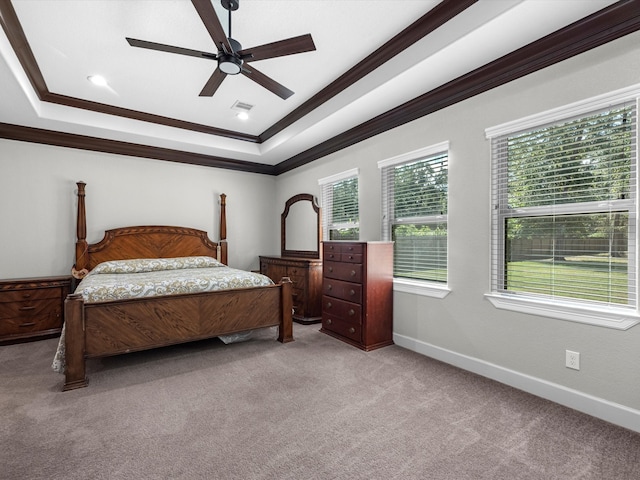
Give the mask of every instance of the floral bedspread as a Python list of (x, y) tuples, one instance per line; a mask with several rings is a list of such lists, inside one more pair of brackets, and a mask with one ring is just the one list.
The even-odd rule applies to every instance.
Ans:
[[(75, 292), (82, 295), (86, 303), (90, 303), (114, 300), (214, 291), (272, 285), (272, 280), (261, 274), (230, 268), (211, 257), (196, 256), (179, 258), (122, 260), (100, 263), (80, 283)], [(65, 362), (65, 332), (63, 328), (52, 366), (54, 371), (64, 374)], [(227, 344), (235, 339), (219, 337)]]

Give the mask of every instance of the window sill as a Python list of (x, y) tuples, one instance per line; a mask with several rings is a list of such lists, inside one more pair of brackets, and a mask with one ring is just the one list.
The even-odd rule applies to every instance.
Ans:
[(548, 317), (620, 330), (627, 330), (640, 322), (640, 316), (636, 310), (619, 307), (600, 308), (596, 307), (587, 307), (566, 302), (552, 302), (512, 295), (492, 293), (484, 295), (495, 308)]
[(452, 291), (445, 285), (441, 285), (424, 281), (413, 280), (397, 278), (394, 278), (393, 283), (394, 287), (394, 291), (438, 298), (444, 298)]

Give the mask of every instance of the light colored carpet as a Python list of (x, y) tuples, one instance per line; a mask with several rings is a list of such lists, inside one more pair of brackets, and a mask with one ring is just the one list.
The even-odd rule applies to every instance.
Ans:
[(50, 370), (57, 339), (0, 347), (0, 478), (5, 479), (356, 479), (474, 479), (587, 479), (610, 480), (640, 479), (640, 435), (395, 346), (366, 353), (318, 332), (318, 325), (294, 325), (295, 342), (284, 345), (277, 343), (272, 329), (263, 330), (248, 342), (228, 345), (212, 340), (88, 362), (89, 388), (61, 393), (62, 377)]

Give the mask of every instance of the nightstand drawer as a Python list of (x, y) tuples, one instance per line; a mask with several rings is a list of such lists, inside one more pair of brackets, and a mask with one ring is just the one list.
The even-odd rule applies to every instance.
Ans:
[(62, 326), (61, 310), (53, 311), (47, 311), (26, 317), (27, 316), (0, 319), (0, 336), (7, 336), (25, 334), (54, 329), (60, 329)]
[(0, 293), (0, 303), (17, 302), (46, 299), (60, 299), (62, 296), (62, 288), (43, 288), (41, 289), (25, 289), (1, 292)]
[(360, 283), (363, 277), (362, 272), (362, 264), (342, 263), (328, 261), (324, 261), (323, 271), (324, 277), (353, 282)]
[(27, 318), (41, 316), (49, 312), (56, 312), (59, 316), (61, 309), (61, 300), (59, 296), (58, 298), (33, 301), (29, 301), (6, 303), (0, 303), (0, 319), (11, 319), (17, 317), (22, 317)]
[(362, 304), (362, 285), (360, 284), (333, 279), (329, 278), (325, 278), (323, 284), (323, 294), (342, 299), (355, 303)]

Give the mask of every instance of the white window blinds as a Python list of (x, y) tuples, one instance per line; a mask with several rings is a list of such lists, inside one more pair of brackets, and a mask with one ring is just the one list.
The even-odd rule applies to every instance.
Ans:
[(359, 240), (358, 169), (349, 171), (319, 180), (322, 190), (322, 210), (323, 240)]
[(632, 102), (595, 111), (523, 131), (492, 138), (492, 284), (495, 292), (565, 301), (628, 306), (636, 306), (636, 103)]
[(448, 199), (448, 144), (441, 144), (411, 154), (379, 163), (381, 169), (383, 218), (382, 231), (383, 240), (394, 240), (394, 276), (413, 279), (447, 283), (447, 221)]

